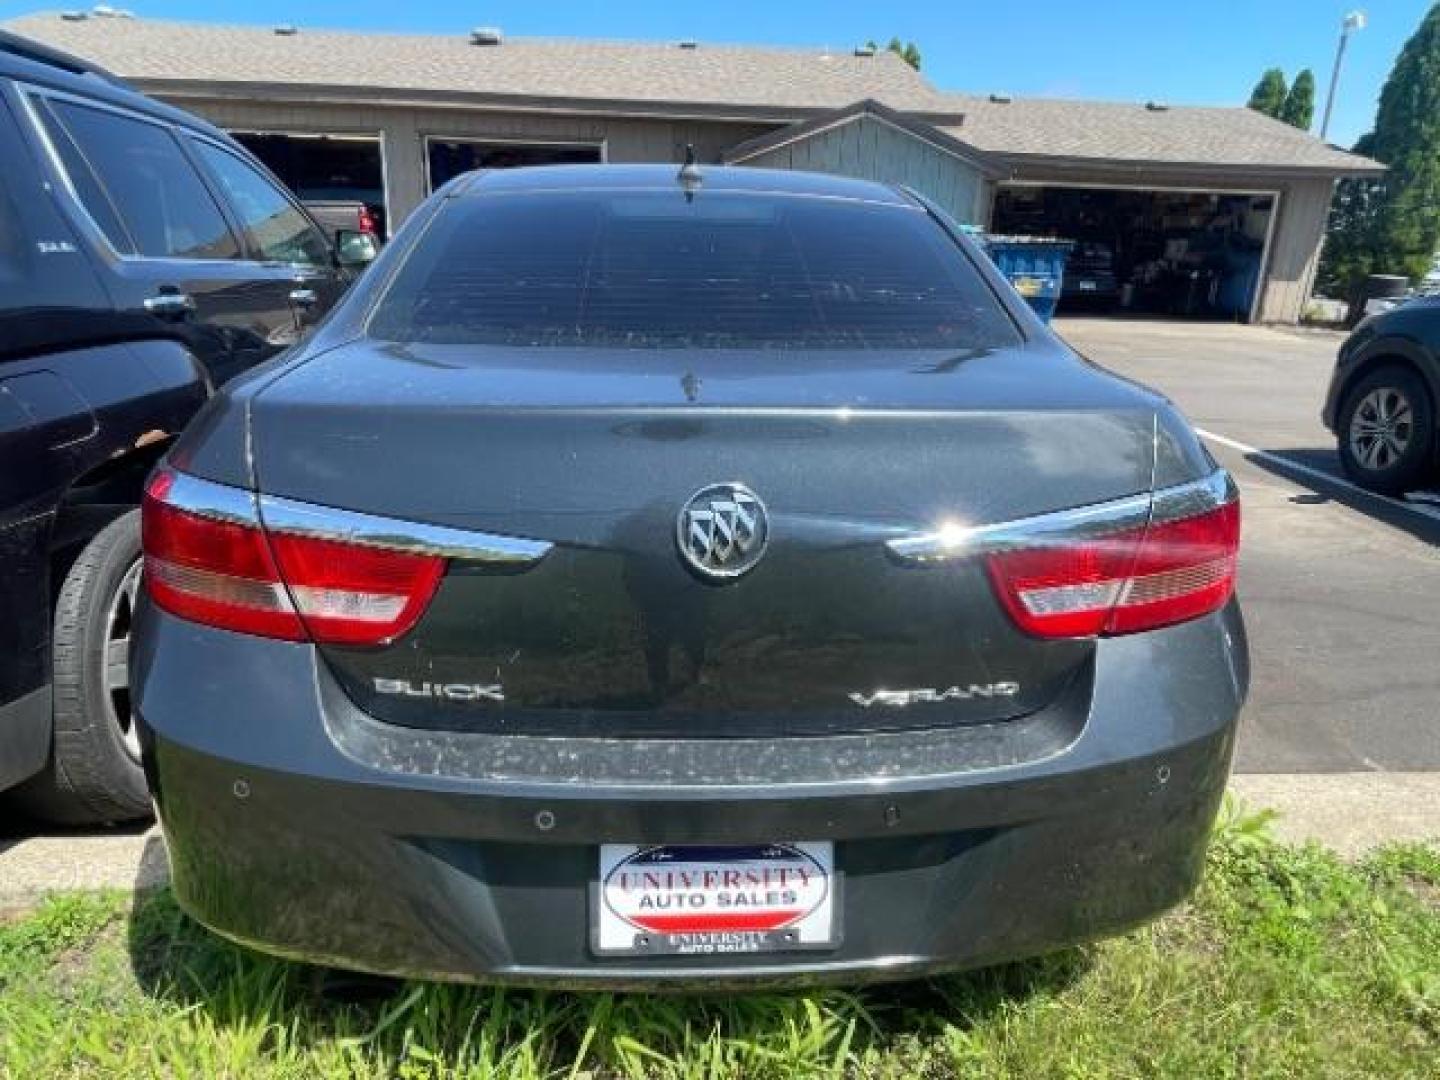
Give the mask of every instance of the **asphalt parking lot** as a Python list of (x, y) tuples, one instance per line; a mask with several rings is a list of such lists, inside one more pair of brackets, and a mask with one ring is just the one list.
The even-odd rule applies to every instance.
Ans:
[(1233, 472), (1242, 490), (1244, 517), (1240, 588), (1251, 638), (1254, 677), (1238, 751), (1236, 771), (1258, 773), (1440, 770), (1440, 505), (1375, 497), (1346, 483), (1319, 413), (1340, 334), (1222, 325), (1073, 319), (1056, 322), (1059, 333), (1096, 363), (1165, 391), (1200, 429), (1216, 458)]

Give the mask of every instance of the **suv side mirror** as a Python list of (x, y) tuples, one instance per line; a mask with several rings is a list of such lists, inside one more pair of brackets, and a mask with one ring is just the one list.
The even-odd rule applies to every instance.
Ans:
[(378, 256), (378, 246), (374, 234), (348, 229), (340, 229), (335, 231), (335, 251), (337, 264), (342, 267), (362, 267), (373, 261)]

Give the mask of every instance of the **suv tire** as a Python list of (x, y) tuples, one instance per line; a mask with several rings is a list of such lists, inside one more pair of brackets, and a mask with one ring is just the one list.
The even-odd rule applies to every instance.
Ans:
[(1402, 366), (1386, 365), (1360, 378), (1346, 396), (1337, 422), (1339, 455), (1346, 474), (1360, 486), (1384, 495), (1398, 496), (1423, 485), (1432, 470), (1435, 435), (1435, 413), (1427, 388), (1417, 373)]
[(91, 540), (68, 572), (55, 605), (53, 636), (53, 737), (51, 761), (43, 772), (16, 790), (17, 800), (31, 813), (57, 824), (82, 825), (120, 822), (150, 817), (151, 808), (128, 698), (128, 677), (125, 673), (131, 621), (138, 592), (141, 548), (138, 511), (131, 511), (109, 524)]

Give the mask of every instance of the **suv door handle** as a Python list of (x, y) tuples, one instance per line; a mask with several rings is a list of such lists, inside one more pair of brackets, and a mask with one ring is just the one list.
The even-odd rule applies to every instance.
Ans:
[(160, 318), (173, 319), (182, 318), (195, 310), (195, 302), (191, 296), (177, 291), (163, 291), (156, 295), (147, 298), (142, 302), (146, 311)]
[(303, 308), (313, 307), (318, 301), (318, 295), (313, 289), (306, 287), (298, 287), (289, 292), (289, 301)]

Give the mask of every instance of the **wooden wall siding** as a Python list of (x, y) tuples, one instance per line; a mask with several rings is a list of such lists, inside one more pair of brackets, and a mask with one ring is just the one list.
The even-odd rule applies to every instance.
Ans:
[(1010, 167), (1007, 182), (1056, 185), (1169, 189), (1199, 191), (1264, 193), (1278, 190), (1286, 182), (1282, 178), (1210, 172), (1193, 166), (1151, 166), (1118, 162), (1087, 165), (1076, 163), (1040, 163), (1021, 161)]
[(985, 199), (983, 177), (972, 165), (872, 117), (864, 116), (749, 159), (743, 163), (748, 166), (815, 171), (909, 186), (937, 203), (962, 223), (980, 222)]
[(674, 121), (461, 110), (449, 108), (410, 108), (184, 99), (174, 99), (174, 103), (201, 115), (222, 128), (296, 133), (380, 134), (384, 153), (386, 196), (393, 229), (427, 196), (424, 145), (425, 137), (511, 140), (602, 145), (609, 162), (682, 162), (686, 144), (694, 145), (701, 161), (716, 162), (727, 148), (772, 130), (774, 125), (712, 121)]
[(1290, 182), (1282, 192), (1278, 218), (1274, 224), (1268, 262), (1264, 270), (1264, 289), (1258, 311), (1259, 322), (1294, 323), (1299, 320), (1312, 289), (1327, 223), (1334, 182), (1328, 178)]

